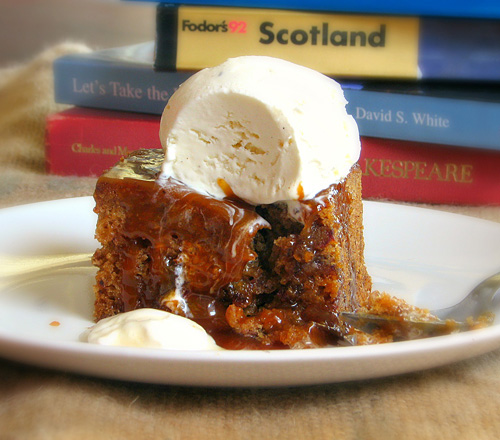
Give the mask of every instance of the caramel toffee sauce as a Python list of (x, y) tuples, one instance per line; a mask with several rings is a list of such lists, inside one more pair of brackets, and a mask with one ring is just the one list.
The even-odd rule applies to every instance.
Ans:
[[(288, 215), (286, 203), (254, 207), (237, 200), (220, 200), (198, 193), (174, 179), (157, 179), (163, 157), (157, 150), (140, 150), (98, 180), (96, 192), (96, 211), (100, 216), (106, 199), (113, 198), (112, 210), (117, 213), (115, 223), (97, 235), (119, 260), (117, 276), (121, 290), (113, 300), (114, 313), (149, 307), (167, 310), (190, 318), (202, 325), (221, 347), (232, 349), (288, 348), (289, 344), (270, 338), (261, 338), (261, 334), (271, 334), (275, 331), (286, 331), (300, 340), (308, 340), (306, 346), (321, 346), (338, 343), (342, 333), (337, 316), (338, 304), (330, 298), (322, 298), (321, 288), (307, 284), (317, 273), (349, 285), (349, 302), (354, 302), (356, 296), (355, 269), (350, 266), (348, 280), (339, 279), (345, 276), (315, 254), (333, 244), (341, 241), (348, 246), (349, 234), (342, 227), (335, 231), (319, 227), (319, 214), (325, 206), (337, 205), (336, 215), (348, 218), (349, 193), (341, 182), (322, 192), (316, 199), (299, 202), (300, 222)], [(297, 270), (296, 280), (290, 283), (284, 275)], [(250, 336), (242, 333), (252, 325)], [(339, 192), (344, 200), (339, 204)]]

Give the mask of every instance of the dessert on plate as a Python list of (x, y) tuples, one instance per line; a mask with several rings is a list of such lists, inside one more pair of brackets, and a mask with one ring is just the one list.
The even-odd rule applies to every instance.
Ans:
[(361, 171), (357, 164), (360, 151), (360, 139), (355, 121), (345, 110), (346, 103), (339, 83), (312, 70), (276, 58), (249, 56), (231, 59), (216, 67), (200, 71), (184, 83), (170, 99), (162, 116), (160, 134), (163, 150), (140, 150), (132, 153), (99, 178), (94, 195), (98, 217), (96, 236), (101, 245), (92, 259), (98, 268), (95, 289), (95, 320), (99, 320), (141, 308), (162, 310), (195, 321), (224, 349), (304, 348), (348, 344), (365, 344), (393, 341), (394, 333), (383, 331), (367, 334), (352, 327), (342, 317), (342, 312), (364, 311), (401, 317), (410, 316), (433, 320), (428, 312), (409, 305), (384, 293), (374, 292), (364, 259), (361, 183)]

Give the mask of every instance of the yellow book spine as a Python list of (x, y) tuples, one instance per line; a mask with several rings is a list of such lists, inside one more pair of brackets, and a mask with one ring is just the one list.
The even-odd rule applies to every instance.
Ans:
[(178, 14), (176, 68), (181, 69), (199, 69), (220, 64), (228, 58), (244, 55), (266, 55), (285, 59), (295, 63), (307, 66), (328, 75), (412, 79), (418, 77), (418, 61), (419, 19), (415, 17), (406, 17), (295, 12), (296, 11), (235, 8), (194, 7), (179, 7)]

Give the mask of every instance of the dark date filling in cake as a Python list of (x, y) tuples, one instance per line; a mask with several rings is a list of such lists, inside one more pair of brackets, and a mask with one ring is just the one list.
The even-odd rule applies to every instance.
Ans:
[[(170, 179), (156, 180), (164, 156), (159, 150), (142, 150), (131, 155), (98, 180), (95, 195), (98, 220), (96, 235), (102, 246), (94, 255), (94, 264), (99, 268), (96, 287), (95, 316), (97, 320), (119, 313), (145, 307), (161, 309), (185, 316), (199, 323), (224, 348), (237, 349), (302, 348), (341, 344), (353, 337), (363, 337), (339, 318), (339, 312), (356, 310), (367, 306), (371, 299), (371, 280), (364, 265), (360, 169), (355, 165), (345, 180), (328, 188), (312, 200), (268, 205), (250, 206), (238, 200), (219, 200), (196, 192), (179, 182)], [(386, 335), (375, 342), (386, 341)]]

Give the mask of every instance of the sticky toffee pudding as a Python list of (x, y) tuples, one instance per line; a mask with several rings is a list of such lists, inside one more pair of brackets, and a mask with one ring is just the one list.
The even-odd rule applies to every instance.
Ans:
[(310, 200), (252, 206), (236, 199), (218, 199), (198, 193), (175, 179), (158, 179), (164, 152), (160, 150), (141, 150), (131, 154), (98, 179), (95, 196), (98, 219), (96, 235), (102, 246), (94, 255), (94, 264), (98, 267), (95, 309), (95, 320), (144, 307), (161, 309), (195, 320), (224, 348), (241, 349), (299, 348), (384, 342), (392, 340), (391, 334), (368, 335), (352, 328), (340, 318), (339, 312), (383, 308), (386, 314), (416, 313), (427, 314), (390, 297), (371, 291), (371, 280), (365, 267), (362, 217), (361, 172), (355, 165), (345, 180), (326, 189)]

